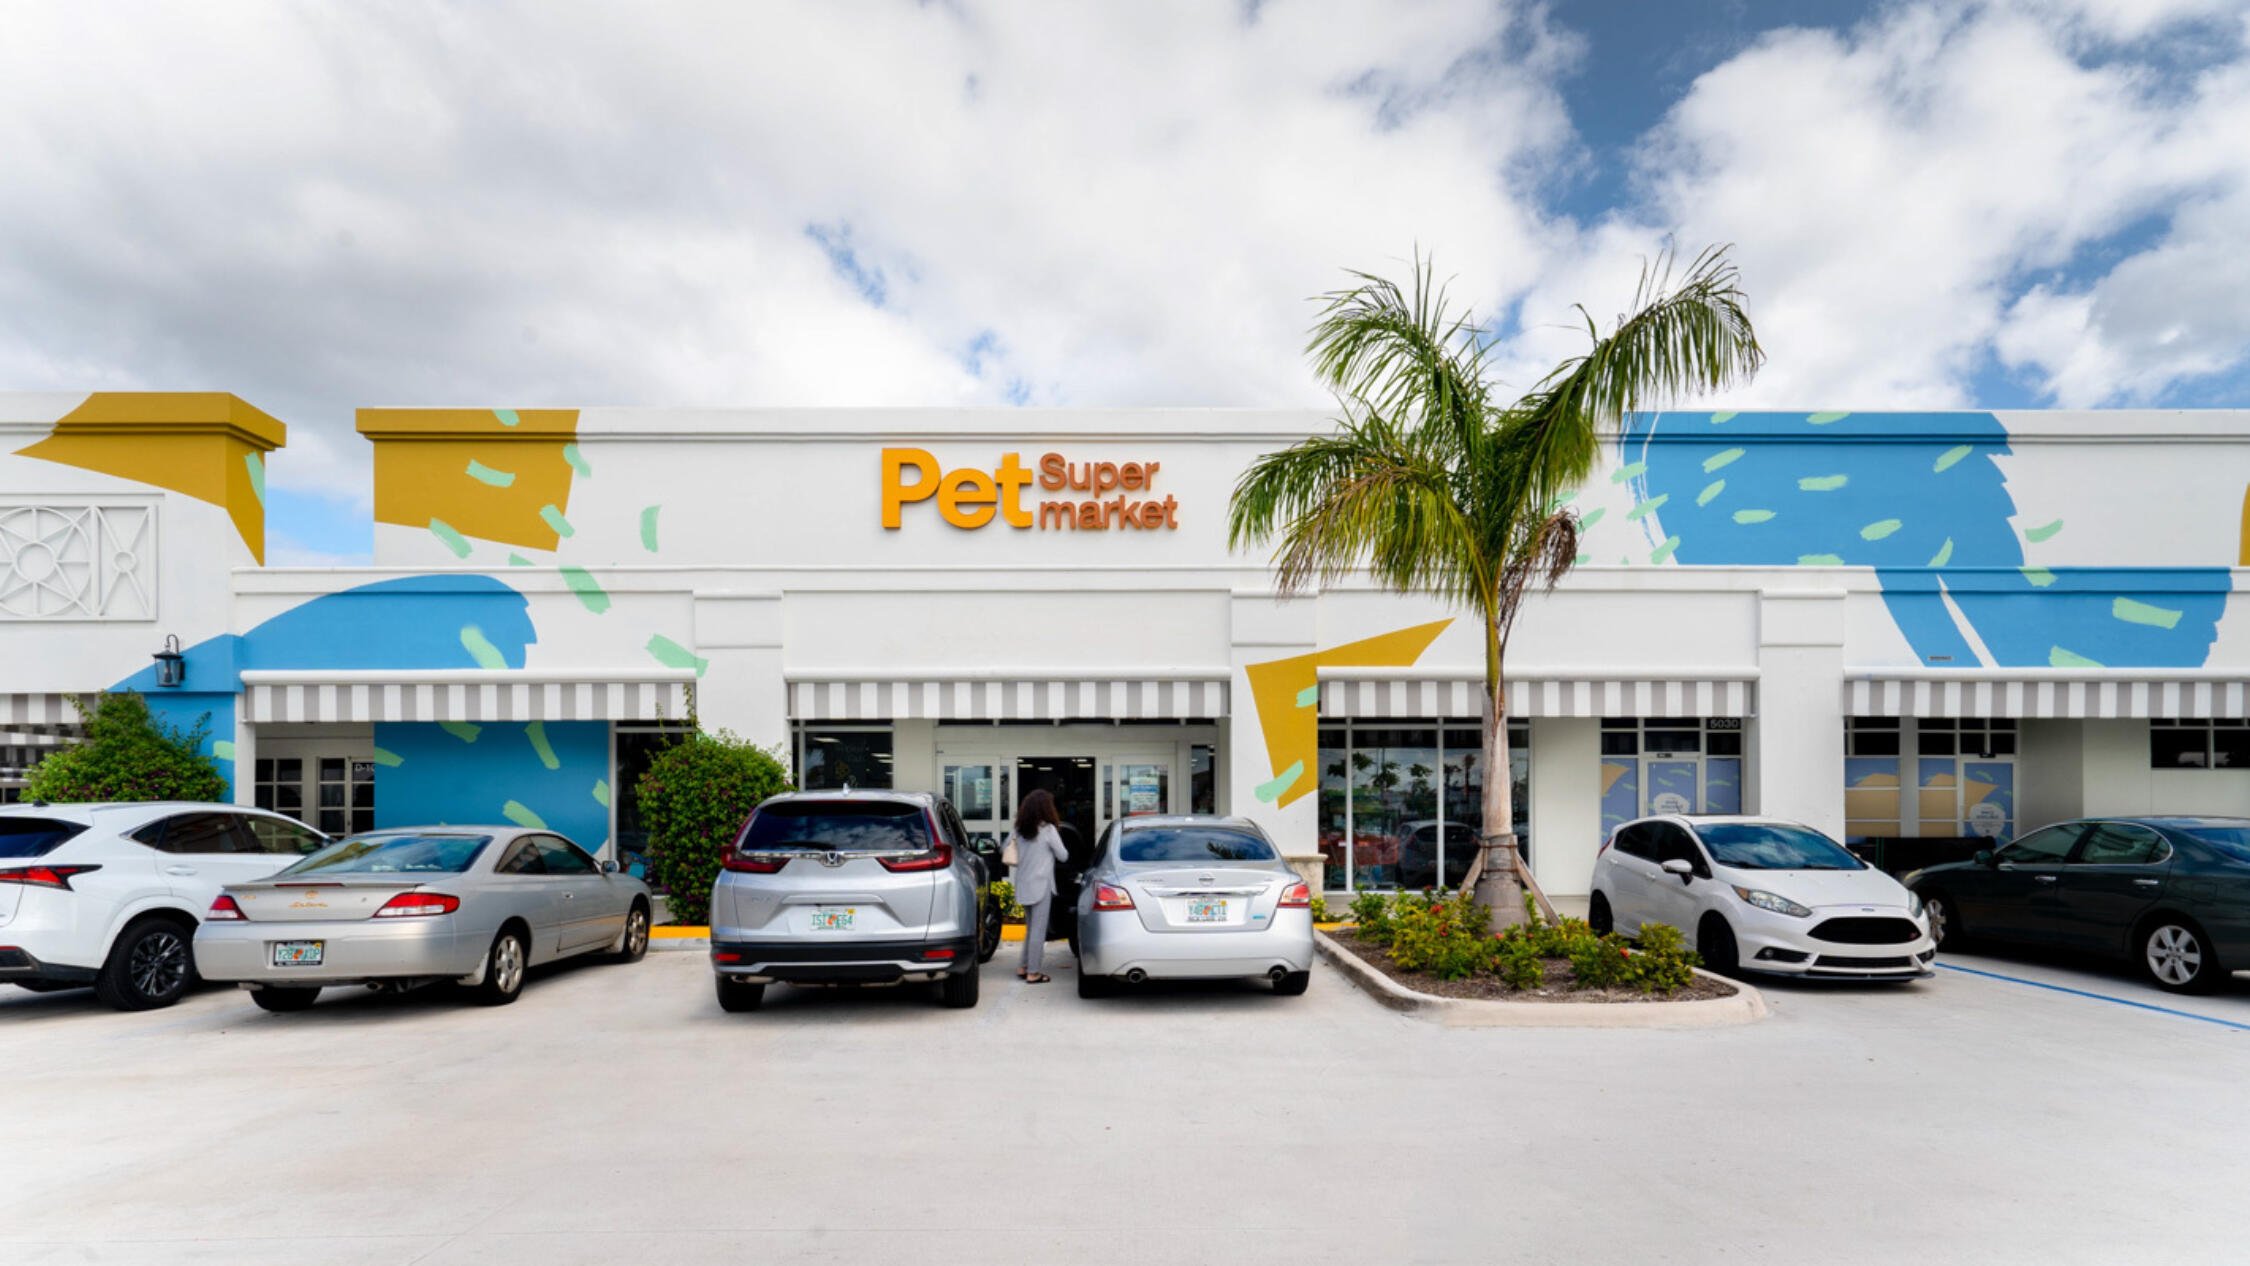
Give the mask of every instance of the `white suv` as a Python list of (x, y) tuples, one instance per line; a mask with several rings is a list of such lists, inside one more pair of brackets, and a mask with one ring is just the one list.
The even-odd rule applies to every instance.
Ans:
[(195, 982), (190, 942), (201, 917), (225, 885), (260, 880), (328, 842), (325, 836), (277, 813), (229, 805), (170, 802), (164, 803), (21, 805), (0, 806), (0, 981), (40, 992), (91, 984), (105, 1003), (124, 1011), (170, 1006)]

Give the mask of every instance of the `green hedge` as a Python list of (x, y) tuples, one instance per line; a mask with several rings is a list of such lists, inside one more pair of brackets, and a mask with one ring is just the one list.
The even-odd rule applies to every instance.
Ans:
[(22, 798), (53, 803), (183, 801), (226, 801), (229, 788), (214, 759), (201, 751), (210, 726), (208, 714), (185, 732), (156, 721), (141, 694), (122, 692), (74, 700), (88, 733), (84, 743), (46, 755), (27, 772)]
[(777, 755), (722, 731), (694, 733), (658, 754), (638, 784), (638, 806), (648, 834), (647, 852), (652, 886), (667, 893), (667, 904), (675, 920), (687, 924), (707, 923), (709, 898), (723, 848), (732, 841), (754, 807), (766, 798), (791, 790), (787, 769)]

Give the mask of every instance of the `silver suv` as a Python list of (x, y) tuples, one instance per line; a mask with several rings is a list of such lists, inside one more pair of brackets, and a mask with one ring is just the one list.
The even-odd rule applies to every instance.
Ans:
[(988, 888), (1003, 869), (989, 842), (971, 840), (952, 804), (929, 792), (849, 791), (786, 794), (761, 802), (724, 853), (710, 903), (711, 951), (719, 1003), (729, 1013), (755, 1010), (770, 982), (812, 985), (936, 982), (939, 1001), (949, 1007), (974, 1007), (978, 997), (978, 967), (999, 948), (1002, 911)]

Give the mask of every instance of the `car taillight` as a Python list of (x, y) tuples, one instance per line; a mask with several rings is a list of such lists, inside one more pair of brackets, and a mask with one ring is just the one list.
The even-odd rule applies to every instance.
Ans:
[(1309, 886), (1302, 880), (1290, 885), (1283, 893), (1278, 908), (1285, 909), (1310, 909), (1311, 903)]
[(448, 914), (459, 910), (460, 898), (447, 894), (423, 892), (405, 892), (394, 896), (375, 912), (373, 918), (425, 917)]
[(45, 865), (0, 869), (0, 883), (11, 883), (68, 890), (72, 888), (71, 879), (75, 876), (99, 870), (100, 865)]
[(770, 874), (780, 872), (790, 859), (787, 855), (765, 855), (741, 852), (731, 847), (722, 855), (722, 866), (724, 870), (743, 873)]
[(245, 921), (246, 916), (232, 896), (222, 894), (215, 899), (205, 917), (205, 922), (224, 921)]
[(877, 859), (885, 869), (894, 873), (938, 870), (950, 866), (952, 859), (952, 845), (934, 819), (926, 813), (925, 818), (935, 845), (926, 853), (901, 859), (885, 858)]
[(1101, 883), (1096, 889), (1092, 908), (1096, 911), (1130, 910), (1135, 908), (1133, 900), (1129, 892), (1120, 887)]

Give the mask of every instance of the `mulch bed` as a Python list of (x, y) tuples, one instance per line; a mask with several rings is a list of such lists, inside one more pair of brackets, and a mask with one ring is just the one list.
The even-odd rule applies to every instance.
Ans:
[(1354, 929), (1339, 929), (1326, 933), (1338, 943), (1406, 988), (1444, 998), (1536, 1002), (1653, 1003), (1726, 998), (1737, 992), (1732, 986), (1700, 975), (1671, 995), (1646, 994), (1631, 988), (1582, 989), (1574, 986), (1568, 960), (1546, 959), (1544, 983), (1527, 990), (1511, 989), (1495, 975), (1479, 975), (1452, 980), (1399, 968), (1386, 948), (1360, 938)]

